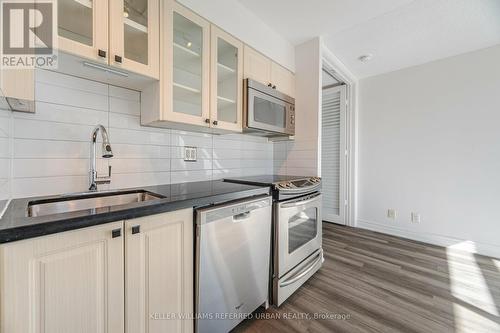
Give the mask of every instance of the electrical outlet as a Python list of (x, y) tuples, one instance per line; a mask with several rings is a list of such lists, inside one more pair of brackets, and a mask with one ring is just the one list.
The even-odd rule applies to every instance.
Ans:
[(387, 218), (394, 219), (396, 219), (397, 214), (395, 209), (388, 209), (387, 214)]
[(413, 212), (411, 214), (411, 222), (414, 223), (420, 223), (421, 221), (421, 217), (419, 213)]
[(186, 146), (184, 148), (184, 161), (186, 161), (193, 162), (197, 160), (197, 149), (196, 147)]

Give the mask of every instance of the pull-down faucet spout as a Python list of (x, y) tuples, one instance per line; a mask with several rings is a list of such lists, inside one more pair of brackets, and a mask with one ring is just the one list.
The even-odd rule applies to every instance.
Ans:
[(102, 177), (98, 177), (96, 167), (96, 145), (97, 135), (100, 131), (103, 140), (102, 147), (102, 158), (109, 158), (113, 157), (111, 146), (109, 141), (109, 137), (106, 130), (103, 125), (98, 124), (92, 133), (91, 139), (90, 160), (89, 191), (97, 191), (97, 184), (109, 184), (111, 181), (111, 166), (109, 166), (108, 172), (108, 176)]

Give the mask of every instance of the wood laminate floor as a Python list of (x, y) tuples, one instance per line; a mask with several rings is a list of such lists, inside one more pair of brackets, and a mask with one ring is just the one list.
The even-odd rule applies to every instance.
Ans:
[[(274, 308), (254, 313), (262, 319), (250, 319), (240, 324), (233, 332), (260, 332), (399, 332), (500, 332), (500, 259), (486, 257), (364, 230), (323, 223), (323, 245), (325, 253), (325, 261), (322, 268), (279, 308)], [(320, 315), (321, 319), (314, 319), (315, 314)]]

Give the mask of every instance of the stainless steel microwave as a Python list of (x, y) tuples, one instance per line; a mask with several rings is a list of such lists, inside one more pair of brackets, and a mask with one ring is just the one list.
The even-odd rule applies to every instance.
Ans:
[(273, 136), (286, 135), (293, 136), (295, 133), (295, 99), (280, 92), (271, 87), (260, 83), (250, 79), (245, 79), (244, 84), (244, 131), (248, 133), (252, 133), (264, 136)]

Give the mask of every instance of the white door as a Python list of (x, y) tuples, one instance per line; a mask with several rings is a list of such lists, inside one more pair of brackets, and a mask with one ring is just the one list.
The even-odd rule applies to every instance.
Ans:
[(347, 160), (346, 149), (345, 131), (346, 111), (346, 85), (342, 85), (322, 90), (322, 125), (321, 158), (321, 170), (323, 201), (323, 220), (340, 224), (346, 224), (345, 217), (346, 197), (345, 193), (346, 189), (345, 182), (346, 158)]

